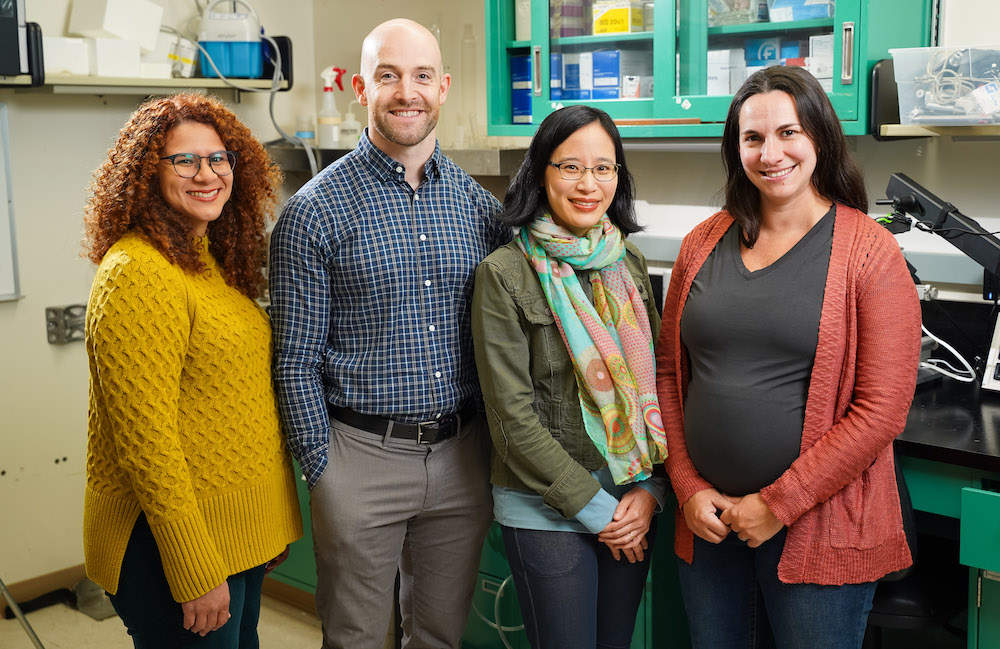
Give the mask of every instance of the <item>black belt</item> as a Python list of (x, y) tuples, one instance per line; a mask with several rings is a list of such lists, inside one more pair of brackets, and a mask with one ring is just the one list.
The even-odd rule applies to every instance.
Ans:
[(394, 438), (412, 440), (422, 444), (431, 444), (454, 436), (459, 432), (462, 422), (471, 420), (476, 414), (476, 408), (471, 404), (465, 406), (458, 412), (427, 421), (415, 423), (405, 423), (379, 416), (364, 414), (348, 408), (330, 406), (329, 411), (332, 417), (346, 424), (384, 437), (388, 426), (392, 424), (390, 437)]

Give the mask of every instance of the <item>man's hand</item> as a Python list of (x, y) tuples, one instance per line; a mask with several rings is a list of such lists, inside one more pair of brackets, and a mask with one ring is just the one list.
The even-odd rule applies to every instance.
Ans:
[(183, 614), (183, 628), (203, 636), (222, 627), (230, 618), (229, 608), (230, 596), (227, 580), (196, 599), (181, 603)]

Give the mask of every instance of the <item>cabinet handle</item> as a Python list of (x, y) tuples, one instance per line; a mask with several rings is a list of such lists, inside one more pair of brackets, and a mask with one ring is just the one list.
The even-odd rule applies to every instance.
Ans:
[(542, 89), (541, 76), (542, 72), (541, 57), (541, 45), (537, 45), (533, 47), (533, 74), (534, 96), (539, 98), (542, 94)]
[(841, 85), (853, 85), (853, 70), (854, 58), (853, 54), (854, 46), (854, 22), (844, 22), (842, 25), (842, 62)]

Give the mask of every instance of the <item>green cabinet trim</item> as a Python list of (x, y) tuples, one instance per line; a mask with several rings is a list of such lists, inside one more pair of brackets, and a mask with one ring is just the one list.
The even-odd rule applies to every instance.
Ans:
[[(549, 38), (549, 0), (531, 0), (532, 39), (514, 41), (514, 0), (485, 0), (488, 107), (488, 133), (493, 136), (532, 136), (543, 117), (562, 106), (583, 102), (604, 109), (616, 119), (637, 118), (699, 118), (700, 124), (664, 124), (621, 127), (623, 138), (719, 137), (732, 96), (707, 96), (707, 49), (741, 46), (741, 37), (757, 37), (774, 34), (805, 37), (817, 33), (832, 33), (834, 37), (833, 82), (830, 97), (848, 135), (867, 135), (871, 71), (876, 61), (888, 57), (889, 48), (929, 46), (935, 0), (836, 0), (834, 18), (776, 23), (760, 23), (708, 27), (707, 0), (655, 0), (653, 32)], [(590, 46), (603, 49), (618, 46), (635, 48), (640, 45), (651, 46), (655, 84), (652, 100), (592, 100), (576, 101), (550, 100), (550, 52), (562, 49), (577, 51)], [(540, 94), (532, 93), (532, 124), (512, 124), (510, 54), (536, 56), (540, 59), (531, 61), (533, 71), (539, 71)], [(841, 83), (845, 25), (853, 25), (853, 54), (849, 82)]]

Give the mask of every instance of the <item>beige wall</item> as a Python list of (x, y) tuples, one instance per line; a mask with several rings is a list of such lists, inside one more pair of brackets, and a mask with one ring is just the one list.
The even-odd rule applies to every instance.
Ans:
[[(86, 428), (87, 368), (83, 344), (53, 346), (46, 343), (44, 319), (45, 306), (86, 302), (93, 266), (79, 257), (82, 206), (90, 172), (99, 162), (139, 98), (22, 94), (0, 89), (0, 98), (9, 108), (14, 199), (21, 281), (25, 299), (0, 304), (0, 414), (0, 472), (0, 575), (9, 584), (82, 563), (80, 534)], [(357, 73), (361, 37), (382, 20), (403, 15), (427, 24), (440, 19), (445, 66), (456, 76), (452, 96), (442, 111), (442, 138), (453, 138), (458, 115), (462, 114), (462, 85), (475, 83), (475, 114), (484, 115), (486, 100), (483, 48), (483, 2), (412, 2), (394, 0), (254, 0), (268, 33), (291, 35), (295, 49), (295, 90), (279, 95), (275, 103), (280, 123), (290, 129), (298, 113), (314, 114), (318, 108), (316, 72), (333, 63)], [(1000, 220), (986, 219), (998, 214), (1000, 186), (996, 179), (998, 142), (952, 142), (947, 138), (879, 143), (865, 136), (854, 140), (873, 199), (882, 195), (890, 172), (902, 171), (972, 216), (1000, 228)], [(639, 198), (661, 207), (650, 229), (680, 236), (695, 221), (711, 213), (723, 177), (716, 153), (633, 152), (628, 157), (638, 181)], [(28, 18), (41, 24), (46, 35), (60, 34), (66, 22), (68, 0), (28, 2)], [(263, 140), (274, 139), (264, 96), (246, 96), (236, 110)], [(460, 53), (463, 24), (472, 23), (479, 48), (474, 79), (462, 78)], [(170, 0), (170, 11), (182, 12), (193, 4), (187, 0)], [(342, 112), (347, 108), (347, 91), (337, 100)]]

